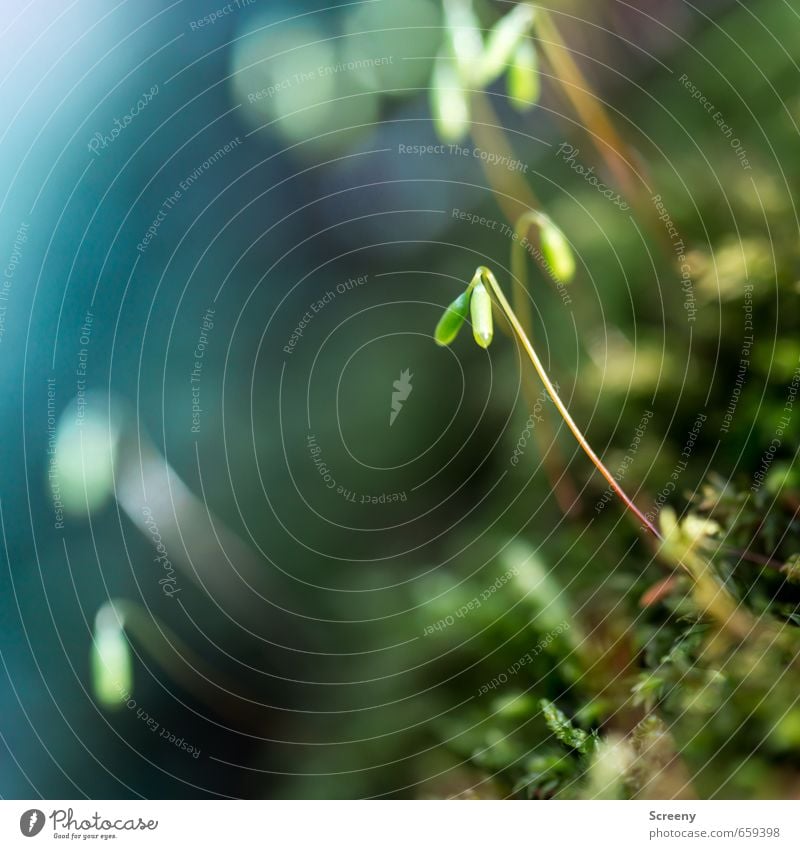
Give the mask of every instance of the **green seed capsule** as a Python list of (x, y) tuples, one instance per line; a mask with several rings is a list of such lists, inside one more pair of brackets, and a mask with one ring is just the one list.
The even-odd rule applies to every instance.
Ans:
[(95, 622), (95, 630), (91, 653), (92, 684), (96, 700), (105, 708), (112, 709), (120, 707), (129, 699), (133, 684), (133, 678), (130, 647), (121, 625), (112, 607), (107, 604), (98, 613)]
[(483, 283), (479, 282), (473, 290), (470, 302), (470, 312), (474, 338), (478, 345), (487, 349), (493, 339), (493, 323), (491, 298)]
[(469, 128), (470, 117), (469, 104), (461, 82), (460, 76), (452, 57), (444, 53), (440, 53), (435, 62), (430, 91), (431, 101), (431, 109), (437, 134), (445, 142), (454, 143), (463, 139)]
[(575, 271), (575, 261), (570, 246), (561, 230), (548, 219), (541, 224), (540, 235), (542, 254), (558, 280), (565, 283), (571, 280)]
[(479, 79), (481, 85), (488, 85), (500, 76), (505, 70), (522, 38), (527, 34), (533, 23), (535, 16), (535, 10), (533, 6), (527, 3), (522, 3), (516, 6), (498, 21), (489, 33), (485, 50), (481, 61)]
[(519, 44), (515, 52), (513, 61), (507, 77), (507, 91), (512, 105), (520, 111), (524, 111), (535, 105), (539, 98), (540, 92), (540, 84), (536, 52), (532, 44), (528, 41), (524, 41)]
[(449, 305), (440, 319), (435, 329), (434, 338), (437, 344), (441, 346), (447, 346), (454, 341), (469, 312), (470, 295), (469, 291), (465, 291)]

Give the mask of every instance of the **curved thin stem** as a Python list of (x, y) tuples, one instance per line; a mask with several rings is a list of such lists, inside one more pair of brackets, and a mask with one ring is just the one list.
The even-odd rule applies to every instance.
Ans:
[(599, 97), (595, 95), (572, 56), (552, 18), (546, 10), (539, 7), (536, 24), (539, 35), (539, 45), (554, 71), (554, 76), (586, 129), (590, 139), (627, 196), (637, 203), (641, 194), (632, 178), (633, 169), (630, 161), (623, 152), (626, 148), (609, 117)]
[(532, 328), (532, 320), (528, 290), (527, 257), (523, 242), (541, 214), (537, 210), (531, 209), (519, 217), (515, 223), (514, 228), (516, 238), (512, 241), (511, 250), (512, 300), (519, 316), (523, 328)]
[[(539, 203), (532, 189), (517, 172), (499, 169), (482, 159), (481, 163), (489, 185), (493, 187), (495, 199), (509, 223), (514, 227), (517, 237), (511, 241), (512, 302), (526, 333), (532, 333), (532, 314), (527, 286), (527, 261), (520, 231), (524, 226), (526, 233), (541, 215), (537, 209)], [(534, 437), (545, 472), (560, 508), (565, 515), (575, 516), (580, 512), (580, 503), (575, 486), (562, 458), (558, 443), (552, 437), (547, 417), (543, 417), (540, 427), (534, 430)], [(472, 92), (472, 104), (476, 114), (470, 128), (472, 138), (479, 147), (497, 152), (502, 156), (513, 157), (513, 152), (500, 122), (484, 92), (477, 90)], [(533, 411), (535, 400), (532, 385), (528, 380), (523, 380), (523, 391), (528, 408)]]
[[(518, 217), (514, 225), (515, 237), (511, 243), (512, 304), (523, 328), (527, 334), (532, 334), (533, 318), (531, 307), (531, 299), (528, 287), (528, 252), (524, 246), (531, 228), (542, 222), (543, 216), (538, 210), (531, 208)], [(543, 416), (542, 421), (545, 425), (544, 431), (536, 429), (534, 433), (545, 470), (553, 488), (556, 499), (563, 513), (569, 516), (576, 516), (580, 511), (580, 503), (576, 488), (567, 470), (566, 463), (562, 460), (560, 451), (549, 427), (549, 419)], [(533, 392), (528, 381), (523, 381), (529, 406), (533, 406), (532, 396)], [(555, 464), (550, 459), (550, 451), (555, 451)]]
[(490, 288), (542, 382), (550, 398), (580, 446), (617, 495), (648, 531), (658, 540), (662, 540), (662, 535), (653, 523), (644, 515), (627, 495), (598, 456), (574, 421), (551, 381), (530, 340), (511, 306), (508, 302), (499, 284), (490, 269), (482, 265), (478, 270), (482, 279)]

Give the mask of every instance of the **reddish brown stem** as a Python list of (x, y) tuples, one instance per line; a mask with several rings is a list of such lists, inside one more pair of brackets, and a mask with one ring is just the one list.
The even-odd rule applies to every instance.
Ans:
[(645, 529), (649, 531), (657, 540), (661, 540), (662, 536), (654, 524), (644, 515), (627, 495), (602, 461), (592, 448), (585, 436), (574, 421), (551, 381), (531, 342), (493, 274), (487, 267), (480, 267), (479, 271), (484, 282), (490, 288), (503, 312), (507, 318), (557, 410), (582, 449), (631, 513), (635, 515)]

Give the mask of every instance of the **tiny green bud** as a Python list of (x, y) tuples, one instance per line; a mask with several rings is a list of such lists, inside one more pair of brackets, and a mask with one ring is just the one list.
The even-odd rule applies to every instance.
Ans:
[(469, 104), (466, 93), (463, 89), (458, 71), (452, 57), (444, 53), (440, 53), (435, 62), (431, 84), (431, 109), (437, 134), (446, 142), (454, 143), (462, 140), (469, 128), (470, 116)]
[(479, 78), (481, 85), (488, 85), (500, 76), (506, 69), (515, 50), (532, 25), (535, 17), (535, 10), (533, 6), (527, 3), (520, 3), (499, 20), (490, 31), (487, 40), (487, 44), (481, 61)]
[(482, 282), (478, 282), (473, 289), (470, 304), (470, 312), (474, 338), (478, 345), (487, 349), (492, 340), (493, 336), (492, 302), (489, 294)]
[(518, 46), (514, 54), (513, 60), (507, 76), (507, 90), (512, 105), (520, 111), (524, 111), (535, 105), (539, 98), (540, 90), (540, 85), (536, 52), (532, 44), (525, 39)]
[(540, 237), (542, 254), (554, 274), (560, 281), (565, 283), (571, 280), (575, 271), (575, 263), (572, 251), (566, 238), (562, 232), (550, 219), (545, 217), (540, 226)]
[(108, 709), (118, 708), (129, 699), (133, 684), (133, 678), (130, 647), (117, 613), (111, 604), (105, 604), (97, 613), (91, 653), (92, 683), (95, 697), (102, 706)]
[(434, 334), (434, 339), (439, 346), (447, 346), (454, 341), (466, 318), (469, 310), (470, 296), (470, 291), (466, 290), (448, 306), (437, 324)]

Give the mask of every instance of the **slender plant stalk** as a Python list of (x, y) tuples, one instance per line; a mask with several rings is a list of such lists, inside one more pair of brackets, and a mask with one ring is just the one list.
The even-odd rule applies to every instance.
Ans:
[(778, 640), (775, 629), (761, 622), (747, 612), (718, 579), (709, 561), (696, 550), (696, 544), (673, 540), (672, 536), (665, 537), (651, 521), (644, 515), (627, 495), (595, 452), (573, 419), (552, 383), (531, 342), (491, 270), (482, 265), (473, 279), (479, 278), (488, 286), (528, 356), (554, 404), (580, 446), (628, 509), (661, 545), (671, 559), (687, 572), (693, 581), (696, 600), (705, 612), (718, 623), (721, 629), (742, 642), (753, 636), (766, 636)]
[(537, 27), (540, 37), (540, 45), (562, 89), (589, 133), (595, 147), (610, 169), (628, 197), (634, 200), (640, 195), (631, 176), (632, 164), (623, 152), (625, 147), (598, 98), (592, 94), (592, 90), (570, 53), (549, 13), (540, 7), (537, 11)]
[[(494, 198), (512, 227), (520, 215), (541, 205), (529, 184), (520, 176), (519, 172), (493, 165), (482, 159), (482, 170), (494, 194)], [(476, 89), (470, 92), (470, 100), (473, 117), (470, 123), (470, 134), (477, 147), (507, 157), (511, 161), (514, 157), (514, 152), (507, 138), (506, 133), (487, 96), (482, 90)]]
[[(581, 511), (578, 494), (547, 418), (542, 416), (543, 428), (534, 428), (533, 435), (544, 469), (561, 512), (572, 517)], [(519, 232), (520, 221), (530, 221), (539, 203), (528, 183), (515, 172), (497, 168), (481, 160), (484, 173), (494, 192), (495, 199), (510, 224)], [(472, 92), (472, 102), (475, 119), (471, 122), (470, 131), (474, 141), (478, 146), (512, 158), (513, 152), (500, 123), (488, 99), (481, 90)], [(518, 238), (511, 246), (512, 300), (514, 308), (526, 333), (532, 334), (532, 315), (527, 287), (527, 260)], [(531, 381), (523, 377), (523, 391), (528, 408), (532, 411), (536, 402)]]
[[(529, 210), (519, 217), (515, 224), (515, 239), (511, 245), (512, 303), (521, 325), (528, 335), (532, 335), (533, 322), (527, 268), (528, 258), (523, 241), (540, 215), (536, 210)], [(543, 416), (541, 423), (545, 425), (545, 430), (534, 429), (534, 433), (543, 462), (560, 508), (565, 515), (574, 516), (580, 512), (580, 501), (577, 490), (562, 458), (554, 433), (549, 426), (549, 419)], [(523, 385), (527, 387), (529, 396), (533, 394), (529, 382), (524, 381)], [(555, 453), (554, 462), (549, 460), (551, 446)]]
[[(581, 447), (626, 506), (656, 539), (661, 540), (661, 534), (628, 497), (592, 448), (572, 418), (537, 355), (529, 338), (532, 331), (532, 318), (527, 287), (527, 258), (520, 242), (539, 216), (536, 197), (528, 184), (515, 173), (498, 170), (483, 162), (484, 171), (498, 203), (518, 236), (511, 249), (512, 291), (513, 308), (509, 304), (491, 271), (483, 266), (481, 272), (544, 385), (546, 391)], [(590, 88), (570, 54), (549, 14), (538, 7), (537, 16), (541, 45), (558, 81), (590, 135), (594, 144), (627, 195), (636, 203), (641, 196), (633, 179), (631, 163), (623, 153), (625, 147), (598, 98), (593, 96)], [(511, 148), (488, 99), (481, 90), (473, 90), (470, 94), (474, 117), (469, 127), (478, 146), (511, 156)], [(573, 494), (569, 497), (559, 486), (558, 471), (546, 460), (547, 451), (540, 441), (539, 446), (551, 485), (563, 512), (568, 513), (576, 501), (575, 489), (565, 471), (561, 476)], [(529, 406), (531, 402), (530, 383), (523, 381)], [(537, 439), (542, 440), (542, 434), (537, 431)]]
[[(659, 551), (685, 570), (694, 581), (696, 594), (703, 608), (725, 629), (742, 639), (752, 631), (753, 619), (738, 613), (738, 603), (714, 577), (710, 563), (694, 550), (694, 542), (680, 552), (673, 533), (662, 533), (633, 503), (598, 456), (574, 421), (550, 379), (531, 342), (532, 320), (527, 282), (527, 257), (522, 242), (532, 226), (540, 225), (542, 216), (537, 210), (538, 204), (531, 188), (515, 173), (498, 171), (484, 162), (484, 171), (498, 203), (515, 230), (515, 240), (511, 250), (512, 308), (490, 269), (480, 266), (466, 293), (479, 284), (487, 286), (542, 382), (548, 395), (579, 445), (627, 508), (660, 544)], [(547, 11), (539, 8), (537, 12), (540, 45), (553, 70), (556, 79), (587, 131), (593, 144), (618, 182), (646, 222), (654, 224), (652, 207), (634, 178), (636, 159), (618, 135), (601, 102), (593, 93)], [(471, 97), (474, 118), (470, 125), (471, 134), (478, 145), (511, 156), (511, 147), (487, 98), (481, 90), (472, 90)], [(558, 481), (548, 469), (551, 485), (560, 504)], [(530, 404), (530, 384), (524, 380), (526, 398)], [(663, 229), (657, 228), (660, 240), (664, 244)], [(475, 338), (484, 348), (488, 344)]]
[(551, 381), (530, 340), (513, 309), (507, 300), (499, 284), (490, 269), (481, 266), (479, 275), (490, 288), (498, 304), (505, 315), (543, 384), (553, 403), (580, 446), (617, 495), (648, 531), (658, 540), (662, 540), (662, 535), (653, 523), (644, 515), (627, 495), (592, 448), (588, 441), (574, 421)]

